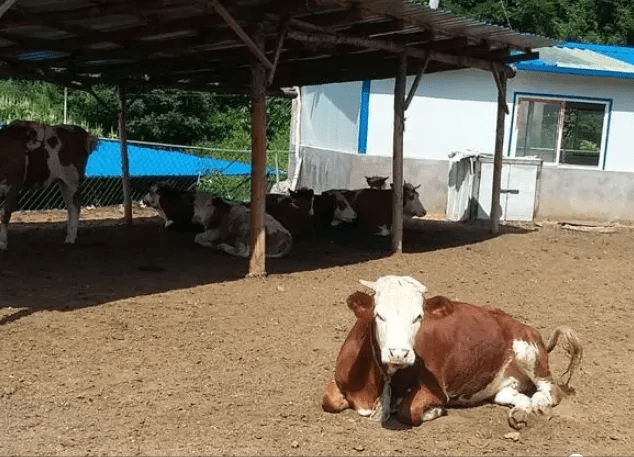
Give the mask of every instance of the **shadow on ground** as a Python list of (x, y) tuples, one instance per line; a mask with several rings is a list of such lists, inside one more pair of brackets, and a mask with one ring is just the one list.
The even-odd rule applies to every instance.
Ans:
[[(98, 305), (125, 298), (159, 293), (215, 282), (231, 281), (245, 278), (249, 261), (200, 247), (193, 242), (193, 235), (165, 232), (158, 217), (136, 219), (131, 226), (113, 219), (84, 222), (80, 229), (77, 246), (64, 246), (65, 223), (47, 223), (11, 224), (9, 236), (9, 250), (0, 254), (0, 269), (3, 279), (0, 295), (0, 326), (40, 310), (63, 311)], [(374, 237), (361, 238), (352, 230), (338, 230), (318, 240), (297, 242), (287, 258), (266, 260), (268, 274), (281, 274), (347, 265), (390, 256), (390, 238)], [(420, 220), (410, 225), (404, 233), (403, 248), (404, 253), (422, 252), (481, 242), (492, 237), (488, 224)], [(523, 233), (531, 230), (502, 226), (500, 237), (507, 233)]]

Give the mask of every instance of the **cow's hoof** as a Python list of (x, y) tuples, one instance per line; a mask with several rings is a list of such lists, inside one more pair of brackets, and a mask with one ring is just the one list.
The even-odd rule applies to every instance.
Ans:
[(538, 405), (533, 407), (534, 412), (538, 415), (544, 417), (548, 420), (552, 418), (553, 413), (552, 412), (552, 407), (549, 405)]
[(530, 413), (524, 409), (519, 408), (515, 407), (510, 410), (508, 420), (510, 426), (516, 430), (520, 430), (527, 426)]

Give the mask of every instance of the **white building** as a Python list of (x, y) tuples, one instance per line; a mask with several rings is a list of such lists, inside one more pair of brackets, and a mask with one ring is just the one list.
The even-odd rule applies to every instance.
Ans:
[[(504, 167), (511, 167), (514, 158), (536, 156), (544, 161), (540, 167), (532, 160), (534, 184), (527, 186), (534, 198), (528, 198), (535, 218), (541, 219), (609, 222), (613, 221), (634, 222), (634, 48), (616, 46), (564, 43), (557, 46), (540, 50), (540, 59), (513, 64), (518, 73), (507, 84), (507, 102), (509, 109), (505, 124), (504, 155), (510, 159)], [(391, 176), (394, 79), (302, 87), (299, 102), (299, 121), (292, 139), (296, 148), (291, 157), (291, 176), (295, 173), (298, 186), (308, 186), (320, 191), (330, 188), (354, 188), (366, 186), (364, 176), (375, 175)], [(497, 86), (490, 72), (470, 69), (434, 74), (425, 74), (406, 113), (404, 144), (404, 179), (421, 186), (422, 197), (429, 213), (447, 213), (450, 181), (450, 153), (472, 151), (493, 155), (497, 112)], [(507, 171), (503, 176), (502, 192), (517, 193)], [(478, 189), (473, 189), (473, 196), (478, 200)], [(408, 77), (408, 91), (414, 77)]]

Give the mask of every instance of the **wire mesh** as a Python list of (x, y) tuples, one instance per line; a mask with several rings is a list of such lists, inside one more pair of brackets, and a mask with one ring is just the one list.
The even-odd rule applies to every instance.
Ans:
[[(192, 188), (213, 192), (226, 199), (237, 201), (248, 201), (250, 197), (250, 172), (251, 164), (244, 159), (250, 158), (250, 150), (215, 150), (208, 148), (185, 148), (185, 146), (130, 142), (128, 149), (130, 172), (131, 198), (133, 202), (140, 202), (150, 186), (158, 181), (165, 181), (182, 190)], [(101, 207), (123, 204), (123, 187), (121, 175), (121, 156), (119, 143), (101, 139), (97, 150), (91, 154), (86, 171), (86, 177), (81, 186), (82, 206)], [(18, 196), (17, 210), (28, 211), (59, 209), (66, 209), (61, 192), (57, 184), (53, 183), (39, 188), (22, 188)], [(269, 188), (282, 176), (286, 175), (285, 171), (267, 169), (267, 179)], [(0, 196), (0, 207), (5, 203)], [(204, 155), (194, 153), (203, 150)]]

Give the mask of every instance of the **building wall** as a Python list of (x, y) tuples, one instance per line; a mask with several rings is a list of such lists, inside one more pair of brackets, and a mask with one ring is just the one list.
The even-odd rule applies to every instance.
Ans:
[[(634, 222), (634, 112), (633, 79), (602, 78), (521, 71), (508, 81), (507, 101), (511, 114), (506, 117), (504, 154), (512, 156), (515, 139), (513, 127), (516, 93), (526, 93), (554, 96), (596, 98), (610, 101), (604, 169), (544, 164), (538, 182), (538, 200), (535, 214), (537, 219)], [(404, 139), (405, 179), (416, 184), (423, 184), (421, 193), (428, 212), (441, 213), (446, 210), (450, 152), (471, 150), (492, 154), (494, 150), (497, 90), (491, 73), (472, 69), (424, 76), (406, 115)], [(357, 154), (361, 97), (361, 82), (308, 87), (302, 90), (303, 100), (300, 148), (303, 158), (301, 183), (320, 190), (338, 187), (353, 188), (366, 186), (364, 176), (375, 175), (391, 176), (394, 80), (371, 81), (366, 155)], [(408, 89), (414, 78), (408, 77)]]

